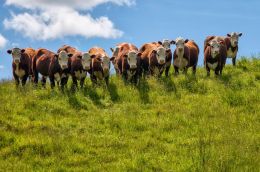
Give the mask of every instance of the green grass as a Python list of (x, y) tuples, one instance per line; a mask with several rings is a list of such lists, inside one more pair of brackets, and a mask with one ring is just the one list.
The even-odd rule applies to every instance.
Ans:
[(210, 78), (206, 77), (205, 69), (199, 67), (196, 78), (192, 76), (190, 70), (187, 76), (181, 74), (176, 77), (156, 79), (151, 78), (146, 81), (141, 81), (141, 86), (137, 87), (125, 84), (113, 75), (109, 89), (102, 87), (93, 88), (89, 80), (86, 83), (86, 88), (73, 94), (68, 91), (63, 94), (57, 88), (53, 90), (40, 88), (36, 89), (29, 85), (24, 88), (16, 88), (13, 81), (5, 81), (0, 84), (0, 171), (175, 171), (232, 171), (236, 172), (243, 171), (260, 171), (260, 60), (242, 58), (235, 68), (227, 64), (222, 77), (216, 78), (212, 73)]

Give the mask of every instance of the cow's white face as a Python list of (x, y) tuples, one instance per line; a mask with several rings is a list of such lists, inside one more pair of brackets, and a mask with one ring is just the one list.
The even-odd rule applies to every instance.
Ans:
[(170, 50), (170, 47), (172, 43), (173, 42), (167, 39), (164, 39), (162, 42), (162, 46), (167, 50), (165, 51)]
[(166, 59), (166, 49), (163, 47), (158, 47), (156, 50), (156, 56), (158, 63), (162, 65), (163, 64), (165, 63)]
[(22, 52), (23, 53), (26, 51), (24, 49), (14, 48), (12, 50), (8, 50), (7, 53), (11, 54), (13, 59), (13, 62), (17, 64), (20, 63), (21, 59)]
[(110, 58), (107, 56), (103, 56), (102, 59), (102, 66), (104, 73), (108, 73), (110, 68)]
[(220, 50), (221, 46), (220, 43), (215, 40), (214, 40), (210, 42), (209, 45), (211, 48), (211, 55), (214, 59), (220, 52)]
[(68, 69), (68, 63), (69, 57), (73, 56), (70, 54), (68, 56), (68, 53), (64, 51), (61, 51), (58, 55), (58, 62), (62, 70), (66, 69), (67, 67)]
[(82, 56), (82, 63), (83, 69), (88, 70), (90, 70), (91, 62), (92, 60), (90, 55), (87, 51), (86, 53), (83, 53)]
[(127, 56), (127, 61), (130, 67), (130, 69), (136, 69), (137, 67), (137, 52), (135, 51), (130, 51)]
[(176, 46), (177, 52), (181, 53), (184, 52), (185, 43), (189, 42), (188, 41), (187, 39), (185, 40), (184, 38), (178, 37), (180, 38), (177, 38), (175, 42)]
[(234, 47), (236, 47), (238, 45), (239, 37), (243, 36), (242, 35), (242, 33), (240, 33), (232, 32), (231, 34), (227, 34), (228, 38), (229, 36), (231, 41), (231, 46)]

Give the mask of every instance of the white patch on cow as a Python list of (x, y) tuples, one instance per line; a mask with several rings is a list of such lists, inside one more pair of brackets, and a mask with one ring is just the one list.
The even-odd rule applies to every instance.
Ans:
[(230, 35), (231, 46), (234, 47), (236, 47), (238, 45), (239, 37), (240, 37), (239, 34), (241, 33), (232, 32)]
[(16, 68), (15, 73), (19, 78), (23, 78), (25, 74), (25, 71), (23, 69), (19, 69), (19, 64), (16, 64)]
[(221, 49), (220, 43), (215, 40), (213, 40), (208, 44), (210, 44), (211, 50), (211, 54), (212, 58), (216, 58), (216, 57), (220, 52), (220, 47)]
[(12, 54), (13, 62), (16, 64), (20, 63), (21, 56), (22, 52), (21, 54), (21, 49), (17, 48), (13, 48), (12, 50)]
[(54, 76), (55, 79), (58, 83), (61, 79), (60, 74), (59, 73), (55, 73)]
[(105, 54), (102, 58), (102, 66), (104, 74), (109, 74), (110, 66), (110, 58), (107, 56)]
[(207, 64), (210, 69), (215, 70), (218, 65), (218, 62), (216, 62), (212, 64), (208, 62)]
[(127, 70), (129, 71), (127, 71), (128, 79), (129, 80), (131, 80), (134, 75), (136, 74), (136, 70), (132, 71)]
[(166, 60), (166, 52), (165, 48), (161, 46), (162, 47), (158, 47), (156, 50), (156, 54), (157, 60), (159, 64), (164, 64)]
[(103, 78), (102, 72), (100, 71), (95, 71), (94, 74), (97, 78), (97, 79), (102, 80)]
[(91, 57), (89, 53), (87, 52), (85, 53), (83, 53), (82, 58), (82, 65), (84, 70), (90, 70), (91, 62)]
[(68, 63), (69, 57), (67, 53), (68, 52), (62, 51), (61, 51), (58, 56), (58, 61), (61, 68), (64, 69), (68, 68)]
[(162, 46), (167, 50), (165, 51), (170, 50), (171, 42), (170, 40), (166, 39), (165, 38), (162, 42)]
[(137, 66), (137, 52), (135, 51), (130, 51), (127, 56), (127, 60), (130, 67), (130, 69), (135, 69)]
[(179, 58), (174, 59), (174, 66), (179, 67), (177, 68), (181, 69), (185, 68), (188, 64), (188, 60), (182, 57), (177, 57)]
[(230, 47), (227, 52), (227, 57), (230, 58), (235, 58), (237, 55), (237, 50), (234, 51), (234, 53)]
[(85, 77), (86, 77), (86, 72), (82, 71), (75, 71), (75, 77), (79, 80)]

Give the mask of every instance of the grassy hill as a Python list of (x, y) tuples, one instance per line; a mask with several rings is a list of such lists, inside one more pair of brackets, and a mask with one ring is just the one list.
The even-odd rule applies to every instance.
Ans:
[(186, 76), (182, 74), (176, 77), (157, 79), (151, 78), (146, 81), (141, 81), (141, 87), (126, 85), (113, 75), (109, 89), (101, 87), (93, 88), (88, 79), (85, 89), (73, 93), (67, 92), (63, 94), (57, 88), (53, 90), (40, 88), (36, 89), (28, 85), (24, 88), (16, 89), (13, 81), (5, 81), (0, 84), (0, 171), (237, 171), (260, 171), (260, 59), (246, 59), (242, 58), (235, 68), (227, 65), (221, 78), (216, 78), (212, 73), (210, 78), (206, 77), (205, 69), (201, 68), (198, 69), (197, 77), (193, 77), (190, 73)]

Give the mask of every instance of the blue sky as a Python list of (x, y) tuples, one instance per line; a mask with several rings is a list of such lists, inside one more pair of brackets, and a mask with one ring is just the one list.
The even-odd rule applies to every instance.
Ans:
[[(73, 26), (61, 25), (48, 30), (49, 23), (57, 21), (52, 19), (56, 15), (50, 9), (49, 0), (37, 7), (38, 4), (24, 5), (19, 4), (19, 2), (33, 0), (3, 0), (0, 9), (0, 34), (7, 40), (6, 44), (0, 45), (0, 53), (1, 57), (0, 64), (0, 79), (8, 79), (12, 78), (11, 63), (12, 59), (5, 51), (13, 46), (38, 48), (43, 47), (55, 51), (63, 44), (68, 44), (76, 47), (80, 50), (85, 51), (94, 46), (101, 46), (110, 54), (109, 48), (114, 46), (120, 42), (130, 42), (140, 47), (143, 43), (165, 39), (175, 39), (179, 36), (186, 38), (195, 40), (199, 45), (202, 51), (204, 38), (208, 35), (225, 35), (230, 32), (242, 32), (243, 34), (239, 43), (239, 51), (238, 56), (249, 56), (259, 54), (260, 39), (259, 35), (260, 21), (260, 0), (198, 0), (200, 1), (188, 0), (183, 1), (175, 0), (114, 0), (104, 1), (90, 0), (84, 4), (74, 4), (70, 6), (70, 0), (65, 0), (64, 8), (72, 10), (64, 15), (68, 16), (67, 20), (80, 20), (74, 17), (78, 15), (81, 19), (79, 24), (73, 24)], [(28, 25), (31, 21), (22, 22), (29, 19), (24, 16), (31, 16), (37, 19), (47, 15), (48, 19), (42, 23), (46, 28), (40, 28), (39, 23), (35, 23), (39, 27)], [(199, 64), (202, 65), (203, 59), (203, 53), (201, 53), (199, 59)], [(53, 7), (57, 9), (56, 14), (59, 14), (59, 7), (54, 2)], [(100, 24), (98, 20), (105, 16), (105, 22)], [(85, 25), (83, 21), (89, 21), (90, 25)], [(58, 37), (53, 36), (50, 32), (57, 33)], [(97, 26), (92, 27), (91, 21)], [(28, 36), (31, 32), (33, 36)], [(37, 3), (37, 0), (32, 1)], [(174, 45), (171, 50), (174, 50)]]

